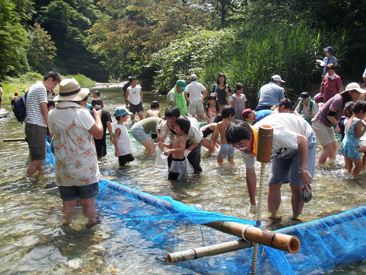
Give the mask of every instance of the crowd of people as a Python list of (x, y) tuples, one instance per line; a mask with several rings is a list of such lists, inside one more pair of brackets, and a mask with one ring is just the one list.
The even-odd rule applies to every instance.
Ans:
[[(294, 113), (292, 103), (286, 96), (286, 91), (281, 85), (286, 82), (278, 75), (273, 75), (269, 83), (262, 86), (258, 93), (258, 104), (254, 110), (246, 107), (245, 86), (241, 83), (237, 83), (233, 92), (227, 84), (225, 74), (219, 73), (211, 94), (201, 83), (197, 82), (197, 75), (191, 74), (189, 86), (185, 80), (178, 80), (167, 96), (168, 107), (162, 118), (158, 101), (153, 101), (144, 119), (142, 103), (143, 97), (142, 89), (135, 77), (129, 77), (127, 85), (123, 88), (126, 107), (118, 107), (114, 113), (117, 123), (113, 132), (111, 114), (104, 110), (103, 101), (98, 91), (93, 91), (93, 98), (88, 105), (89, 90), (81, 87), (75, 79), (61, 79), (58, 73), (51, 71), (45, 75), (43, 81), (35, 83), (29, 90), (25, 128), (26, 137), (29, 144), (31, 159), (27, 174), (31, 176), (37, 171), (42, 172), (42, 162), (45, 157), (45, 141), (48, 130), (53, 142), (56, 165), (56, 177), (63, 203), (64, 225), (69, 224), (78, 197), (90, 227), (97, 222), (94, 199), (98, 191), (98, 183), (100, 176), (97, 160), (107, 154), (107, 128), (109, 133), (109, 142), (114, 145), (115, 153), (120, 166), (124, 166), (129, 162), (134, 161), (133, 150), (127, 128), (125, 124), (129, 118), (134, 121), (137, 112), (139, 119), (131, 128), (132, 137), (144, 146), (149, 154), (155, 153), (157, 147), (167, 156), (169, 181), (188, 177), (188, 164), (192, 166), (194, 174), (202, 172), (201, 161), (202, 146), (211, 153), (218, 149), (217, 163), (222, 166), (226, 157), (230, 165), (234, 163), (235, 148), (240, 150), (246, 169), (246, 182), (250, 200), (249, 211), (257, 212), (256, 193), (256, 174), (254, 166), (258, 150), (258, 131), (261, 126), (270, 125), (273, 129), (273, 142), (272, 146), (268, 198), (268, 209), (274, 219), (281, 203), (281, 188), (284, 183), (290, 183), (292, 208), (292, 219), (296, 221), (302, 212), (305, 203), (310, 201), (312, 196), (311, 185), (314, 177), (316, 139), (323, 149), (318, 160), (318, 167), (334, 167), (337, 150), (335, 128), (344, 135), (339, 152), (344, 156), (346, 172), (356, 177), (366, 166), (366, 147), (362, 146), (359, 139), (365, 132), (366, 103), (359, 98), (366, 93), (357, 83), (349, 83), (344, 90), (340, 77), (335, 74), (335, 63), (329, 63), (328, 53), (320, 92), (312, 98), (308, 92), (301, 92)], [(47, 105), (47, 91), (53, 90), (59, 83), (59, 94), (53, 98), (55, 106)], [(198, 119), (205, 119), (207, 124), (201, 127)], [(166, 138), (170, 134), (170, 141)]]

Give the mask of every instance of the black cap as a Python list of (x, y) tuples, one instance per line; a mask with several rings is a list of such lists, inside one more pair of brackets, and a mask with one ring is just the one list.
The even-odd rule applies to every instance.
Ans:
[(301, 100), (309, 98), (309, 96), (308, 92), (304, 91), (306, 92), (302, 92), (299, 98)]

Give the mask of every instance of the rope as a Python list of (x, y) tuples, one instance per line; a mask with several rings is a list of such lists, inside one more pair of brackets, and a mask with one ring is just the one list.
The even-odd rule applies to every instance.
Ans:
[[(261, 163), (260, 179), (259, 188), (259, 192), (258, 205), (256, 221), (256, 227), (261, 227), (261, 214), (262, 210), (263, 200), (264, 178), (264, 174), (266, 166), (266, 163)], [(257, 257), (258, 253), (258, 243), (254, 243), (253, 247), (253, 251), (252, 264), (251, 274), (256, 274)]]

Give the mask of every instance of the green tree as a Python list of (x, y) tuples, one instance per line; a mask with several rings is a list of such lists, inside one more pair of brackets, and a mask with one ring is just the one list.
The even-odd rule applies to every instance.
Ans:
[(53, 60), (55, 56), (56, 49), (55, 44), (51, 39), (51, 35), (48, 35), (46, 31), (42, 29), (38, 23), (35, 23), (33, 27), (28, 31), (28, 37), (29, 43), (27, 47), (27, 56), (28, 62), (32, 70), (39, 73), (44, 74), (52, 68)]
[(0, 76), (2, 78), (7, 75), (17, 75), (18, 73), (25, 72), (28, 68), (28, 63), (27, 63), (25, 47), (27, 45), (26, 32), (20, 22), (25, 17), (25, 13), (17, 12), (17, 1), (5, 0), (1, 0), (0, 3)]

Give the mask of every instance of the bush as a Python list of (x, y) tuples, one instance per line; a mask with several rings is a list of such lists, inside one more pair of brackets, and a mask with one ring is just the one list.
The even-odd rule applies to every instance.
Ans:
[(86, 88), (90, 88), (95, 86), (96, 82), (89, 78), (81, 74), (76, 74), (78, 75), (68, 75), (64, 78), (75, 78), (78, 82), (80, 85), (80, 87)]

